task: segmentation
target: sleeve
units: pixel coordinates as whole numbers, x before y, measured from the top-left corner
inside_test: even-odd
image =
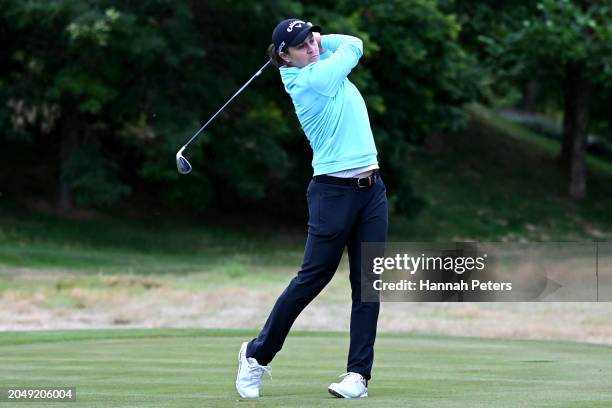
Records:
[[[315,91],[327,96],[333,96],[337,91],[344,80],[356,65],[363,53],[363,46],[362,41],[358,38],[346,35],[333,34],[321,36],[321,47],[333,53],[331,56],[314,64],[311,71],[310,80],[310,84]]]

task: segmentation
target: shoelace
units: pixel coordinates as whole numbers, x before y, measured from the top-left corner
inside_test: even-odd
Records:
[[[257,379],[257,380],[259,384],[261,383],[261,379],[265,371],[270,377],[271,380],[272,378],[272,370],[270,366],[264,366],[257,364],[250,364],[250,361],[249,364],[249,371],[251,375],[251,378]]]
[[[366,384],[365,380],[363,376],[357,373],[352,372],[348,372],[339,376],[339,378],[343,378],[344,376],[344,380],[351,380],[360,382],[365,385]]]

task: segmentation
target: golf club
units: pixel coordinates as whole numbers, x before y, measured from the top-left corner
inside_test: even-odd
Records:
[[[188,160],[183,156],[183,152],[202,131],[207,127],[228,104],[245,88],[252,82],[255,77],[259,76],[262,72],[272,61],[267,61],[236,93],[235,93],[203,126],[187,141],[187,142],[176,154],[176,161],[178,172],[182,174],[187,174],[192,171],[192,167]]]

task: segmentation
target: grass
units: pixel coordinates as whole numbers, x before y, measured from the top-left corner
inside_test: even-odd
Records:
[[[180,407],[189,406],[212,407],[259,406],[274,407],[336,407],[340,406],[397,407],[411,406],[426,407],[603,407],[612,404],[612,392],[609,387],[612,377],[606,363],[611,347],[559,342],[519,341],[384,334],[377,339],[376,360],[368,400],[338,400],[327,394],[326,388],[344,369],[348,335],[332,332],[292,332],[283,349],[273,362],[273,380],[264,379],[261,399],[256,401],[240,400],[234,389],[237,350],[241,341],[253,337],[253,332],[225,330],[165,330],[120,330],[37,332],[30,333],[12,332],[0,334],[0,387],[72,386],[77,388],[77,401],[53,405],[72,407],[110,407],[115,406]],[[27,406],[44,406],[32,403]]]
[[[491,128],[503,133],[519,142],[526,142],[532,145],[551,157],[557,157],[560,148],[559,142],[530,130],[527,128],[514,123],[507,119],[487,109],[481,105],[474,104],[469,106],[468,110],[479,122],[487,125]],[[612,176],[612,163],[602,158],[592,155],[587,155],[587,164],[592,170],[609,177]]]
[[[405,240],[436,241],[475,240],[484,241],[589,241],[608,238],[612,229],[612,218],[609,210],[612,206],[612,164],[597,158],[589,157],[588,198],[581,202],[569,200],[567,178],[556,162],[559,144],[516,125],[479,106],[473,106],[468,109],[471,119],[469,128],[461,133],[438,135],[425,147],[415,149],[406,160],[410,167],[413,185],[417,195],[422,197],[426,203],[424,211],[414,219],[407,220],[396,217],[392,226],[395,234]]]
[[[56,269],[111,274],[152,274],[173,273],[184,274],[203,271],[222,272],[231,275],[244,275],[248,266],[276,267],[300,260],[304,237],[284,233],[281,239],[269,229],[237,228],[201,224],[197,222],[150,220],[145,221],[114,218],[79,220],[62,219],[54,216],[17,210],[0,209],[0,265],[16,267]]]

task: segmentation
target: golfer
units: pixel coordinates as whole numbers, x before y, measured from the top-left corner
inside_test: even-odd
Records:
[[[359,91],[346,77],[357,64],[363,52],[362,40],[348,35],[320,35],[321,27],[296,19],[287,19],[278,24],[272,34],[272,43],[268,50],[271,59],[278,67],[286,91],[292,99],[296,113],[312,149],[314,174],[307,190],[307,197],[309,214],[307,239],[301,268],[277,300],[262,330],[256,338],[242,344],[239,353],[239,364],[236,385],[238,393],[245,398],[258,398],[263,372],[272,373],[269,364],[281,349],[292,324],[305,307],[314,299],[332,278],[338,266],[345,247],[349,254],[352,306],[350,324],[350,344],[346,374],[340,383],[332,383],[328,389],[333,396],[344,398],[367,397],[367,386],[371,376],[379,306],[379,302],[361,302],[361,242],[385,242],[387,233],[387,205],[386,190],[378,171],[377,153],[365,103]]]

